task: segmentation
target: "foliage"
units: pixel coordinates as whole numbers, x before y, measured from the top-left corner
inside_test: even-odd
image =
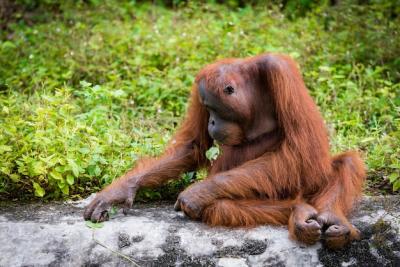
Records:
[[[213,161],[217,159],[220,153],[220,148],[219,150],[218,144],[217,144],[213,146],[208,149],[205,154],[206,154],[206,158],[211,161]]]
[[[90,221],[86,221],[85,223],[88,228],[95,229],[99,229],[103,227],[104,225],[104,223],[94,223]]]
[[[98,190],[116,178],[132,166],[140,156],[155,156],[160,153],[181,120],[187,106],[187,96],[196,73],[203,66],[220,58],[249,56],[268,51],[277,51],[290,54],[300,63],[308,88],[320,107],[329,128],[334,152],[350,149],[361,149],[369,166],[369,185],[390,181],[396,191],[400,186],[400,117],[399,50],[400,38],[395,25],[399,25],[398,11],[393,15],[387,15],[393,5],[372,1],[366,6],[344,2],[340,6],[312,5],[310,11],[299,17],[284,15],[278,6],[256,5],[240,7],[230,5],[185,3],[171,9],[152,4],[110,0],[89,5],[82,3],[63,5],[61,14],[53,19],[29,25],[21,21],[9,25],[9,31],[0,36],[0,193],[3,198],[26,198],[34,197],[52,199],[67,197],[76,198]],[[186,173],[179,182],[171,182],[157,191],[142,190],[137,196],[142,199],[173,196],[186,185],[205,176],[205,170],[195,173]],[[214,158],[217,152],[216,148],[210,151],[208,157]]]

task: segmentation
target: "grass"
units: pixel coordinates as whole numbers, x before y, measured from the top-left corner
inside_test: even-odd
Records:
[[[333,153],[350,149],[360,149],[368,166],[367,192],[375,193],[383,189],[387,193],[400,189],[400,54],[398,29],[399,17],[386,15],[393,9],[385,2],[364,7],[346,3],[338,7],[317,6],[304,16],[293,18],[276,6],[258,6],[239,8],[213,4],[201,5],[190,3],[178,8],[168,8],[156,5],[110,0],[100,4],[63,6],[59,14],[44,13],[32,26],[20,21],[12,24],[0,36],[0,196],[7,199],[36,197],[45,199],[76,198],[98,190],[132,167],[139,157],[156,155],[160,153],[178,125],[187,107],[187,97],[196,74],[203,66],[220,58],[252,56],[267,51],[276,51],[289,54],[299,62],[307,85],[325,118],[330,134]],[[158,191],[143,191],[140,197],[153,199],[175,194],[177,190],[195,178],[194,174],[185,174],[182,181],[171,183]]]

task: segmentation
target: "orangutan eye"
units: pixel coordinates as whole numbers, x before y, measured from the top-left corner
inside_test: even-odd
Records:
[[[231,86],[229,85],[225,87],[223,91],[225,91],[223,92],[230,95],[234,93],[234,88]]]

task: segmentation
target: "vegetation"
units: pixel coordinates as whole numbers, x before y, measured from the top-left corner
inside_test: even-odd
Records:
[[[35,2],[26,0],[17,2],[31,13],[9,13],[0,36],[0,197],[9,199],[38,197],[47,199],[76,198],[98,190],[129,169],[139,157],[159,155],[181,120],[187,106],[187,96],[196,74],[203,65],[225,57],[244,57],[268,51],[288,53],[299,62],[308,88],[321,109],[329,129],[333,153],[354,148],[361,150],[369,170],[367,192],[374,193],[383,188],[387,194],[400,188],[400,36],[399,31],[400,19],[399,4],[394,1],[367,1],[363,4],[354,4],[350,1],[341,1],[339,5],[314,4],[298,9],[295,5],[263,4],[241,6],[232,1],[227,5],[172,1],[172,6],[131,1],[66,1],[65,5],[51,0]],[[141,191],[141,197],[145,199],[174,195],[179,188],[206,174],[202,170],[200,175],[184,174],[181,181],[171,183],[158,191]]]

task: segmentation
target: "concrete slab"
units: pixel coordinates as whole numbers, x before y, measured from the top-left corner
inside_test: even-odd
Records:
[[[308,247],[289,240],[287,230],[283,227],[264,226],[251,229],[243,229],[211,228],[201,223],[189,220],[183,214],[173,211],[173,203],[136,204],[126,217],[120,213],[115,215],[99,229],[90,229],[82,219],[83,206],[87,202],[22,204],[0,203],[0,266],[230,266],[378,266],[400,266],[400,196],[392,197],[365,197],[355,211],[352,221],[363,233],[362,239],[339,251],[329,251],[318,244]]]

